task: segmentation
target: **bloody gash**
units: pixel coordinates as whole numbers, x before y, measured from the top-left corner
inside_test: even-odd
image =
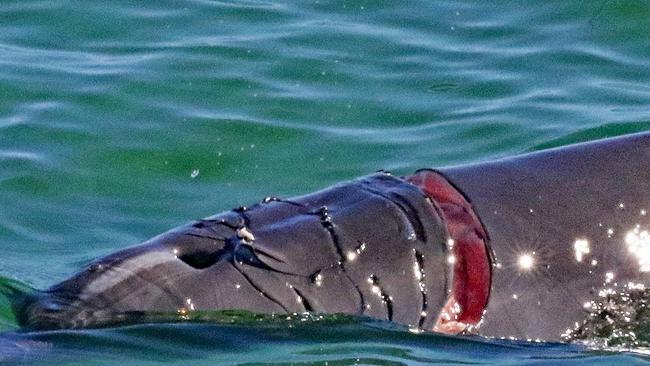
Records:
[[[650,209],[650,134],[640,134],[547,150],[486,163],[432,170],[426,168],[404,178],[381,172],[295,198],[268,197],[261,202],[199,220],[97,260],[71,278],[35,294],[16,305],[19,322],[28,329],[96,327],[118,324],[134,313],[238,309],[261,313],[278,314],[307,312],[363,315],[450,334],[466,331],[487,335],[554,340],[585,317],[585,305],[598,300],[598,293],[632,286],[644,286],[650,270],[650,221],[645,211]]]

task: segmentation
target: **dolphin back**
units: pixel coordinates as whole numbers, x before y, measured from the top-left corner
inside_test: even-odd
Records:
[[[491,336],[556,340],[589,317],[592,304],[607,303],[606,293],[626,293],[636,286],[647,286],[650,282],[650,242],[647,235],[650,228],[650,145],[650,133],[640,133],[545,150],[495,161],[440,169],[442,173],[468,197],[491,237],[491,245],[496,265],[493,273],[492,292],[480,334]]]

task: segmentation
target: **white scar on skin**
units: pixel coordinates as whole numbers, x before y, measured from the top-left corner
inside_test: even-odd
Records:
[[[114,267],[110,267],[96,279],[90,282],[85,288],[83,292],[84,295],[92,295],[101,293],[111,288],[124,281],[129,277],[133,277],[135,273],[152,268],[156,266],[167,262],[178,261],[177,257],[170,252],[160,251],[143,254],[127,260]]]

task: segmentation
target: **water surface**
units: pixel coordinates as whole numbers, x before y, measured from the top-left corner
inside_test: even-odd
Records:
[[[91,259],[138,242],[180,224],[271,195],[285,196],[299,194],[384,168],[403,175],[419,168],[466,163],[650,129],[650,3],[642,0],[513,2],[427,1],[157,1],[4,1],[0,7],[0,248],[0,277],[42,289],[71,275]],[[157,362],[228,364],[292,363],[297,364],[415,364],[438,363],[542,364],[644,363],[643,355],[590,351],[575,345],[445,337],[412,333],[364,320],[332,325],[308,324],[295,329],[285,324],[242,325],[204,324],[143,325],[117,329],[27,334],[15,331],[15,323],[7,305],[0,305],[1,353],[49,363],[118,364]]]

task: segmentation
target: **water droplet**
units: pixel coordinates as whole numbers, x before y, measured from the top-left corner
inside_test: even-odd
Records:
[[[590,253],[590,244],[588,240],[584,239],[576,239],[574,243],[574,249],[575,255],[577,262],[582,262],[583,258],[585,255]]]
[[[528,271],[532,269],[535,263],[535,261],[533,255],[526,253],[520,255],[517,262],[518,266],[521,270]]]
[[[316,272],[313,276],[312,274],[311,281],[312,283],[319,287],[323,285],[323,276],[320,272]]]
[[[354,251],[350,251],[346,254],[346,258],[348,262],[352,262],[352,261],[356,260],[358,254]]]
[[[640,226],[628,231],[625,237],[625,241],[629,253],[635,256],[639,264],[639,270],[642,272],[650,272],[650,233],[646,230],[640,230]]]

